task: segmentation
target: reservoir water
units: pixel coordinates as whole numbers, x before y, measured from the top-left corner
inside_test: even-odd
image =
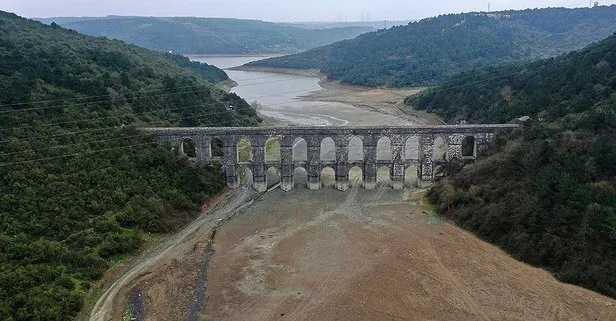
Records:
[[[409,124],[409,122],[398,117],[386,115],[355,107],[349,104],[336,102],[312,101],[301,99],[312,93],[323,89],[319,84],[319,78],[312,76],[306,76],[267,72],[229,70],[228,68],[240,66],[248,62],[268,58],[260,56],[214,56],[192,55],[190,59],[216,66],[226,71],[230,78],[239,84],[231,90],[250,103],[256,102],[262,106],[259,112],[263,115],[291,125],[332,126],[359,125],[384,125]]]

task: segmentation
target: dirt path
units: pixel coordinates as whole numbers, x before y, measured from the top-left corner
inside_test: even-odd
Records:
[[[145,295],[144,303],[149,320],[155,319],[156,307],[151,304],[151,295],[157,292],[171,295],[170,298],[178,299],[192,295],[192,291],[185,291],[191,288],[195,281],[195,277],[203,260],[202,255],[213,228],[218,224],[220,220],[225,220],[238,211],[255,194],[247,188],[225,193],[213,208],[205,212],[197,219],[168,241],[145,254],[122,276],[107,288],[95,306],[90,316],[90,320],[95,321],[120,320],[126,307],[127,298],[137,290]],[[183,314],[188,307],[188,300],[167,305],[167,307],[174,306],[167,312]],[[166,320],[163,315],[162,320]]]
[[[207,320],[519,320],[616,320],[616,301],[578,287],[561,283],[545,271],[528,266],[510,257],[496,247],[481,241],[468,232],[430,215],[414,202],[405,202],[405,193],[391,190],[371,191],[356,189],[345,194],[330,189],[318,191],[294,190],[290,192],[274,191],[254,204],[241,215],[237,216],[220,230],[214,245],[215,254],[211,262],[203,317]]]

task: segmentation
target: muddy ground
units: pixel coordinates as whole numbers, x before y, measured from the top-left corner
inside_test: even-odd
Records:
[[[258,200],[246,211],[229,222],[220,230],[214,243],[214,255],[210,264],[205,306],[201,313],[204,320],[616,320],[616,301],[581,288],[561,283],[548,273],[516,261],[494,246],[479,240],[471,234],[424,211],[419,197],[392,190],[366,191],[355,187],[351,192],[344,193],[329,189],[318,191],[294,190],[288,193],[276,190]]]

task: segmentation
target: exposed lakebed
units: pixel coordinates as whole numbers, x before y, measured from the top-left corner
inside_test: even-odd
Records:
[[[324,89],[320,84],[320,78],[316,75],[283,73],[264,71],[235,70],[230,68],[240,66],[251,61],[267,58],[256,56],[208,56],[197,55],[189,57],[193,60],[214,65],[225,70],[231,79],[238,84],[230,90],[251,103],[256,102],[261,106],[259,111],[262,115],[284,124],[299,126],[334,126],[357,125],[405,125],[417,123],[394,114],[388,115],[376,111],[370,110],[371,106],[367,105],[362,108],[357,107],[357,105],[320,97],[325,91],[334,91],[341,92],[348,91],[347,95],[366,95],[367,93],[379,91],[378,89],[367,89],[363,92],[356,89],[347,89],[343,86],[334,89],[330,88]],[[392,105],[396,103],[392,101]]]

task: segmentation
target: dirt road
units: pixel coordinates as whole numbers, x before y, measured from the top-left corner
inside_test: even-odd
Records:
[[[188,298],[194,293],[194,284],[203,261],[204,250],[212,231],[222,220],[226,220],[244,207],[255,194],[251,189],[241,189],[224,194],[211,209],[206,211],[197,219],[167,242],[142,255],[127,272],[107,288],[95,306],[90,316],[90,320],[95,321],[121,320],[127,306],[127,301],[131,293],[137,292],[145,295],[144,305],[146,309],[147,320],[155,320],[157,315],[156,306],[152,301],[152,296],[161,296],[169,299],[164,308],[169,313],[174,313],[173,320],[180,315],[185,314],[188,307]],[[172,320],[164,317],[165,313],[160,313],[162,320]],[[180,284],[186,285],[180,288]]]

